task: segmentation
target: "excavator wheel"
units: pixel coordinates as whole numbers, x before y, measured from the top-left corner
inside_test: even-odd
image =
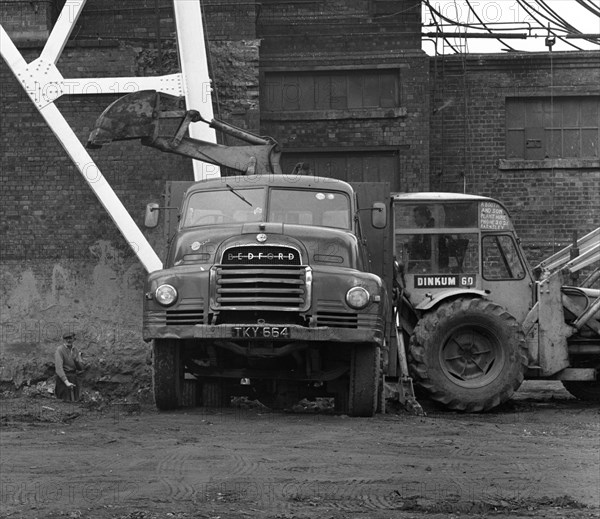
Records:
[[[570,394],[583,401],[600,402],[600,379],[595,381],[562,381],[563,385]]]
[[[161,410],[170,410],[178,407],[181,400],[183,388],[183,374],[182,349],[179,341],[166,339],[155,339],[153,342],[153,362],[152,367],[154,396],[156,407]]]
[[[379,384],[381,375],[380,358],[380,348],[372,344],[361,344],[354,346],[352,351],[349,384],[348,414],[351,416],[362,417],[371,417],[375,414],[378,404],[378,400]]]
[[[458,299],[444,303],[421,318],[416,327],[410,341],[410,368],[414,379],[430,398],[442,404],[449,409],[470,412],[487,411],[508,400],[522,383],[527,365],[527,351],[523,333],[515,318],[498,305],[490,301],[470,298]]]

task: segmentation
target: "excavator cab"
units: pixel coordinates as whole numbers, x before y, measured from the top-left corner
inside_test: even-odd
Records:
[[[396,259],[402,267],[411,301],[415,306],[425,305],[429,306],[463,291],[477,295],[487,295],[500,304],[515,307],[513,298],[518,297],[522,304],[516,312],[519,318],[524,318],[531,306],[533,295],[531,288],[532,277],[520,247],[507,210],[497,201],[484,197],[447,193],[421,193],[417,194],[399,194],[394,196],[394,249]]]

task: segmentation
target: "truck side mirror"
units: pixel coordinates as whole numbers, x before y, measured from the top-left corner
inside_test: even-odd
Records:
[[[159,203],[148,203],[146,206],[144,221],[144,226],[148,228],[154,228],[158,225],[159,211]]]
[[[386,205],[382,202],[374,202],[371,213],[371,222],[373,227],[378,229],[382,229],[386,227],[387,223],[387,209]]]

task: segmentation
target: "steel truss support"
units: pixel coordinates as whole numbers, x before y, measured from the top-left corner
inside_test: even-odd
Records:
[[[162,268],[162,262],[109,184],[54,102],[63,95],[76,94],[110,94],[134,92],[140,90],[155,90],[173,95],[187,95],[188,108],[195,108],[208,120],[212,119],[212,108],[210,83],[204,50],[203,32],[198,30],[202,23],[199,1],[174,0],[179,44],[183,73],[154,77],[117,77],[64,79],[56,64],[87,0],[67,0],[39,57],[28,64],[0,24],[0,54],[14,74],[89,186],[95,194],[135,253],[146,270],[151,272]],[[218,168],[203,163],[194,167],[196,179],[204,178],[207,167],[212,175],[219,175]],[[216,142],[214,130],[211,134],[202,133],[202,140]],[[191,134],[198,132],[192,125]]]

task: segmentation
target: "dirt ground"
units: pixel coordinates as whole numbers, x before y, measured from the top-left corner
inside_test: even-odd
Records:
[[[600,517],[600,406],[575,401],[557,382],[527,382],[512,401],[497,411],[479,415],[443,412],[424,401],[427,417],[415,417],[394,406],[386,414],[370,419],[333,415],[324,410],[277,414],[255,403],[238,403],[236,407],[214,410],[199,408],[159,413],[148,405],[90,400],[76,404],[59,403],[48,394],[23,396],[4,395],[0,408],[1,485],[0,516],[4,518],[237,519],[255,518],[304,519],[349,519],[519,517],[577,518]]]

